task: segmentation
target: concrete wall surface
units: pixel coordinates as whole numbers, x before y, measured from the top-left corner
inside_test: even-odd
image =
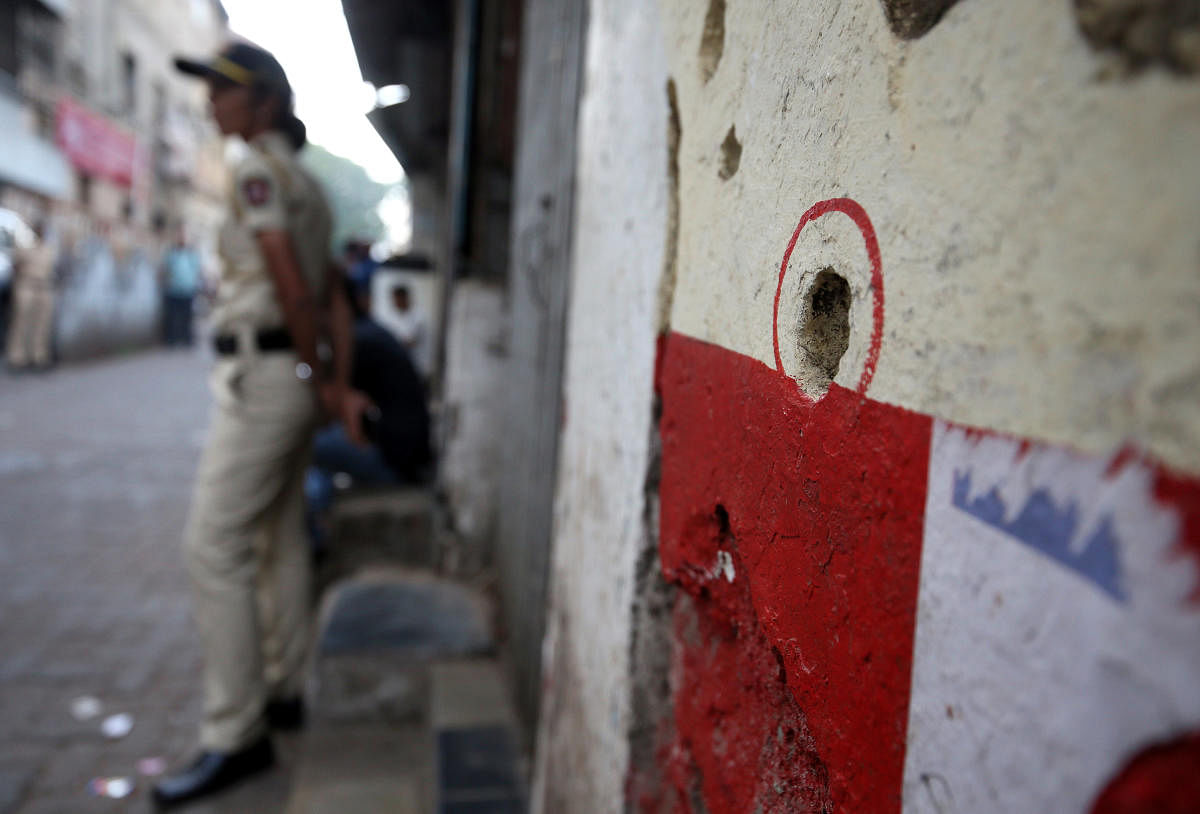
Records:
[[[1200,793],[1200,488],[1200,82],[1152,62],[1135,70],[1123,55],[1094,51],[1076,16],[1105,2],[878,0],[635,2],[595,0],[591,6],[587,81],[581,123],[575,274],[538,779],[543,810],[949,812],[1195,810]],[[1185,15],[1146,23],[1148,11],[1114,21],[1183,42],[1196,31]],[[643,689],[656,678],[666,686],[658,718]],[[667,643],[665,665],[637,644],[659,636]],[[639,577],[655,553],[657,583]],[[666,595],[668,613],[643,612]]]
[[[71,361],[153,344],[159,340],[161,333],[161,291],[157,278],[156,262],[147,252],[138,250],[115,255],[104,241],[92,238],[81,242],[75,252],[61,261],[64,271],[56,300],[54,342],[56,356],[62,360]]]
[[[646,544],[644,492],[651,430],[656,313],[666,225],[664,82],[666,64],[658,12],[654,5],[620,0],[590,4],[584,93],[581,103],[571,308],[568,317],[564,428],[560,449],[546,642],[543,655],[545,686],[541,712],[535,799],[541,811],[618,811],[628,765],[627,730],[630,725],[630,616],[637,554]]]
[[[467,552],[476,567],[484,561],[484,551],[495,531],[497,507],[497,476],[502,464],[502,440],[497,431],[500,421],[500,412],[495,394],[504,386],[503,372],[506,362],[507,317],[503,300],[503,290],[466,279],[456,284],[452,291],[449,315],[446,378],[437,429],[441,457],[439,462],[440,476],[449,504],[453,506],[455,527],[467,543]]]

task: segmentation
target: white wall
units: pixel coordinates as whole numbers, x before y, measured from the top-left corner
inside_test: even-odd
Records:
[[[629,725],[629,642],[634,560],[644,537],[642,514],[651,416],[658,290],[666,228],[666,66],[657,7],[632,0],[594,2],[590,10],[584,96],[581,103],[572,293],[568,325],[564,428],[560,450],[548,631],[543,661],[546,683],[539,734],[535,800],[539,811],[619,811],[627,764],[626,731]]]

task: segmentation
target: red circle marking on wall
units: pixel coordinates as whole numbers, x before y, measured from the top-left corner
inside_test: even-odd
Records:
[[[871,267],[871,286],[873,294],[873,329],[865,363],[857,388],[858,393],[865,394],[875,372],[881,345],[884,317],[884,296],[880,250],[875,230],[864,208],[851,198],[836,198],[819,202],[804,213],[790,240],[782,260],[774,303],[773,324],[773,344],[776,370],[784,375],[779,343],[778,321],[783,282],[786,274],[790,258],[801,232],[808,223],[832,212],[840,212],[850,218],[859,229],[864,239]]]

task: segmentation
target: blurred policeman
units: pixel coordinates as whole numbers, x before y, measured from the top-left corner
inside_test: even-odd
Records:
[[[10,368],[18,370],[30,367],[44,370],[51,365],[51,340],[55,302],[55,249],[47,239],[45,223],[35,223],[32,243],[17,250],[15,258],[15,276],[13,300],[14,313],[7,341],[7,362]]]
[[[361,441],[361,415],[367,399],[347,386],[351,339],[349,310],[340,287],[329,285],[331,212],[316,182],[299,164],[296,152],[306,143],[305,127],[293,113],[293,93],[281,66],[270,53],[244,43],[233,43],[209,60],[175,59],[178,70],[207,80],[213,117],[223,135],[241,137],[249,148],[233,169],[227,219],[220,233],[221,275],[212,318],[217,358],[212,377],[216,408],[198,473],[184,543],[204,657],[204,702],[200,755],[190,767],[162,779],[154,789],[156,803],[167,806],[213,792],[273,765],[269,726],[292,727],[300,724],[302,675],[309,635],[309,572],[303,506],[303,477],[320,409],[345,420],[351,437]],[[325,337],[325,324],[332,349],[328,375],[317,351]]]

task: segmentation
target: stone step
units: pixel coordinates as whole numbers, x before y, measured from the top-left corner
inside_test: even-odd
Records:
[[[518,814],[525,809],[526,772],[521,767],[519,733],[511,692],[500,664],[496,659],[476,659],[438,663],[431,667],[430,725],[435,739],[436,797],[438,814]]]
[[[422,569],[434,568],[438,563],[438,502],[430,487],[355,487],[338,495],[329,513],[329,538],[332,542],[324,553],[317,576],[319,586],[323,591],[338,580],[352,576],[361,569],[383,564]]]
[[[375,569],[336,585],[326,596],[309,692],[312,715],[332,721],[410,721],[420,718],[428,708],[428,664],[439,659],[490,653],[494,649],[490,605],[481,595],[455,582],[438,578],[426,572]]]
[[[303,735],[287,814],[410,814],[503,814],[523,810],[523,775],[517,763],[519,744],[515,718],[503,672],[494,658],[490,605],[481,595],[460,584],[424,572],[372,569],[334,586],[326,595],[308,693],[309,724]]]
[[[295,770],[292,791],[286,814],[429,814],[433,809],[434,782],[428,729],[421,724],[399,725],[363,722],[343,725],[317,722],[308,727],[301,740],[301,756]]]

